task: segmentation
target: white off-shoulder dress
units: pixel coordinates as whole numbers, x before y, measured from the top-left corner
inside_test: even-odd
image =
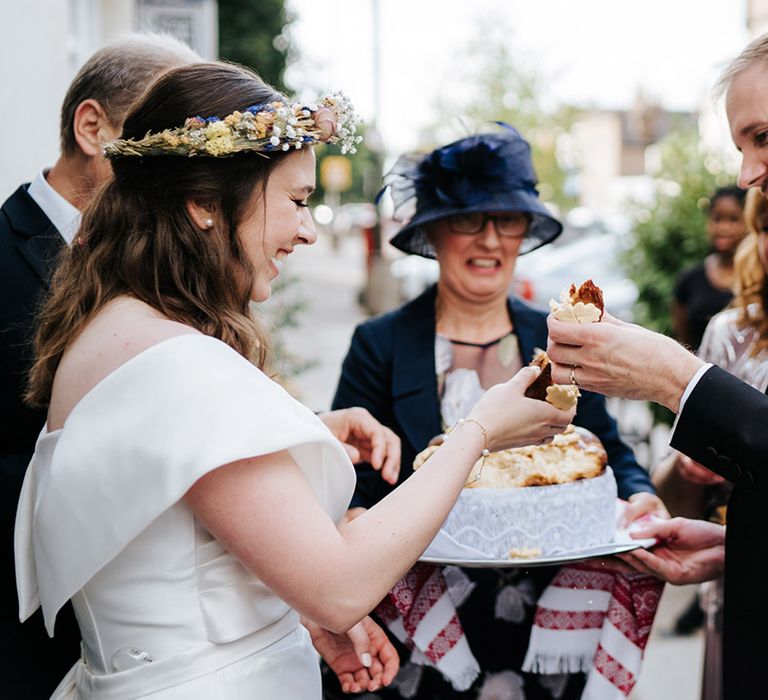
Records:
[[[181,499],[195,481],[219,466],[250,457],[289,449],[324,509],[337,522],[350,502],[355,472],[342,446],[315,415],[228,346],[208,336],[184,335],[159,343],[127,361],[86,394],[70,414],[61,430],[41,434],[25,480],[16,521],[16,562],[21,618],[26,619],[41,605],[48,633],[52,635],[57,611],[71,598],[82,634],[82,656],[52,697],[103,700],[150,698],[154,700],[234,700],[242,698],[320,698],[319,663],[296,613],[231,555],[196,519]],[[260,494],[254,493],[253,508],[259,508]]]

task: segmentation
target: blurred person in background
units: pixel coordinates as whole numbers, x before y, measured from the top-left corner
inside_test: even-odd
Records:
[[[107,45],[88,58],[67,90],[60,112],[60,154],[53,167],[40,170],[31,183],[22,184],[3,204],[0,213],[0,416],[0,525],[0,671],[3,697],[47,698],[79,654],[80,637],[69,607],[63,612],[55,640],[47,638],[40,614],[23,627],[19,622],[13,559],[13,530],[16,507],[24,476],[45,418],[45,411],[28,407],[22,400],[27,373],[32,361],[32,340],[36,313],[49,282],[52,266],[61,249],[71,244],[80,221],[81,212],[97,188],[111,176],[111,168],[102,155],[102,144],[117,137],[129,108],[155,77],[171,68],[203,59],[185,45],[168,36],[133,34]]]
[[[702,360],[716,364],[763,393],[768,389],[768,201],[756,187],[747,193],[745,212],[747,235],[740,245],[734,257],[734,298],[730,307],[714,316],[706,328],[698,355]],[[732,483],[681,453],[675,451],[653,474],[654,482],[673,515],[706,519],[725,525],[727,505]],[[706,650],[701,700],[722,700],[722,617],[723,581],[721,577],[702,588],[702,607],[706,616]]]
[[[672,308],[674,336],[694,351],[698,350],[708,321],[731,302],[734,275],[733,264],[735,251],[746,233],[744,218],[745,191],[734,185],[717,189],[711,196],[707,210],[707,233],[712,251],[703,262],[683,271],[679,276],[675,284]]]
[[[719,188],[711,195],[707,208],[706,225],[711,251],[704,261],[681,272],[675,284],[672,308],[673,335],[695,353],[699,347],[706,327],[711,318],[730,303],[733,297],[734,266],[734,254],[746,231],[744,217],[745,191],[735,185]],[[694,598],[675,622],[674,629],[677,634],[688,634],[699,628],[704,622],[704,614],[698,596]],[[687,458],[680,456],[680,465]],[[665,474],[668,470],[662,469],[660,473]]]
[[[398,475],[380,475],[369,467],[358,468],[358,480],[349,517],[354,517],[386,498],[395,485],[413,477],[412,460],[431,440],[468,414],[491,387],[510,378],[531,360],[536,349],[546,346],[546,314],[511,294],[516,258],[554,240],[562,228],[538,198],[529,145],[516,130],[508,126],[497,131],[470,136],[425,154],[403,155],[386,178],[399,216],[410,206],[411,216],[390,242],[404,252],[437,259],[440,266],[438,283],[404,306],[356,327],[333,401],[334,409],[359,404],[396,432],[402,440],[402,468]],[[400,689],[387,688],[379,697],[460,698],[486,697],[495,682],[516,684],[518,694],[527,698],[579,697],[584,684],[583,674],[561,675],[552,687],[543,687],[548,677],[521,673],[537,599],[557,570],[543,567],[532,571],[449,567],[451,578],[463,577],[464,591],[471,591],[456,609],[470,649],[482,673],[456,683],[432,666],[410,667],[412,679]],[[601,396],[583,392],[574,423],[595,433],[603,442],[618,483],[619,497],[629,500],[628,521],[647,513],[667,514],[647,475],[619,434]]]

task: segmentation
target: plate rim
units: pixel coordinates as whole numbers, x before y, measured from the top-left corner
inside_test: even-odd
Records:
[[[468,568],[527,568],[558,565],[629,552],[642,547],[646,544],[642,539],[634,542],[616,542],[605,545],[600,545],[582,550],[574,550],[553,556],[522,559],[453,559],[438,557],[420,557],[419,562],[445,566],[453,565]]]

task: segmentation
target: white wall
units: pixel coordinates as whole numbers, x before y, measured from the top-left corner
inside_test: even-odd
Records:
[[[24,2],[0,2],[0,25],[3,29],[3,39],[0,43],[0,111],[3,125],[0,129],[0,201],[4,200],[21,182],[28,181],[42,165],[52,163],[58,151],[58,109],[72,75],[67,46],[68,3],[57,0],[28,0]]]
[[[0,46],[0,203],[23,182],[29,181],[40,168],[53,164],[58,155],[59,110],[69,84],[84,61],[96,50],[110,40],[137,29],[139,25],[139,0],[24,0],[20,2],[0,0],[0,27],[3,33]],[[142,7],[149,8],[161,19],[169,13],[194,17],[196,47],[204,56],[215,57],[217,42],[217,9],[215,0],[188,0],[180,2],[173,0],[142,0]]]

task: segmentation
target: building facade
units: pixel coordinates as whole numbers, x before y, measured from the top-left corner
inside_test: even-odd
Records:
[[[215,58],[217,54],[217,0],[26,0],[20,3],[0,2],[0,25],[3,29],[3,40],[0,44],[0,104],[4,125],[0,130],[0,201],[4,200],[22,182],[29,181],[37,170],[54,162],[58,154],[59,111],[66,89],[82,63],[103,44],[123,34],[144,29],[171,34],[188,44],[206,58]]]

